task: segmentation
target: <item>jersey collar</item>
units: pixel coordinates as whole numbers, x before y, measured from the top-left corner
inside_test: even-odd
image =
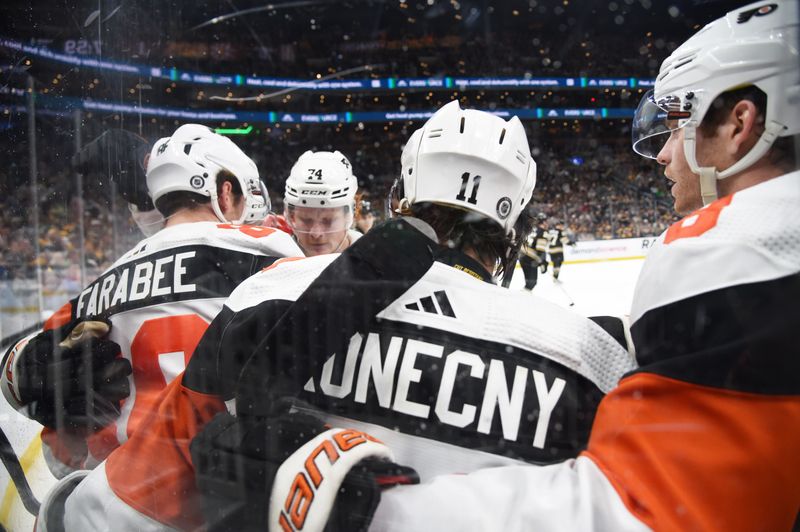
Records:
[[[469,274],[477,279],[493,284],[493,278],[485,268],[476,260],[468,256],[461,251],[440,246],[434,252],[434,259],[437,261]]]

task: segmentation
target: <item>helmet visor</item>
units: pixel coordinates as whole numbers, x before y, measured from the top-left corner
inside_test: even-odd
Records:
[[[643,97],[639,104],[634,117],[632,127],[632,145],[635,152],[645,157],[655,159],[663,147],[672,131],[679,129],[685,125],[691,117],[691,112],[682,110],[680,98],[673,96],[668,96],[657,101],[654,98],[654,91],[650,90]]]
[[[398,208],[399,202],[403,195],[402,188],[403,190],[403,185],[402,178],[396,178],[393,183],[387,195],[384,206],[386,219],[392,218],[398,214]]]
[[[296,233],[318,235],[341,232],[345,231],[351,227],[353,222],[353,215],[352,210],[347,207],[320,208],[316,207],[297,207],[289,205],[286,209],[285,216],[287,222],[291,228]]]

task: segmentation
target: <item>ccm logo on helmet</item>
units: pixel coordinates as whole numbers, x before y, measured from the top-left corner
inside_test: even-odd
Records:
[[[773,3],[774,4],[769,4],[756,8],[745,11],[739,14],[737,21],[738,24],[742,24],[747,22],[754,16],[761,17],[769,14],[775,11],[778,7],[778,5]]]
[[[301,193],[306,195],[313,196],[318,196],[325,195],[327,191],[319,190],[302,190]]]
[[[316,462],[319,457],[324,454],[331,466],[339,460],[341,455],[368,441],[382,443],[368,434],[356,430],[348,429],[337,433],[324,440],[309,453],[304,462],[304,470],[298,472],[292,482],[289,493],[281,510],[279,523],[283,531],[290,532],[302,530],[309,512],[314,502],[315,494],[319,489],[325,479]]]

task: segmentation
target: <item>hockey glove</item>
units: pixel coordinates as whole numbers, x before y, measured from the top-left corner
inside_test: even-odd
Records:
[[[93,432],[116,420],[120,412],[120,401],[130,394],[128,378],[132,371],[130,362],[120,356],[120,345],[103,337],[109,332],[110,324],[100,321],[81,321],[75,320],[62,327],[42,332],[14,346],[7,356],[2,377],[3,393],[13,406],[26,409],[29,417],[52,429],[65,429],[77,432]]]
[[[367,434],[355,430],[331,429],[311,413],[291,407],[289,401],[282,401],[278,414],[258,421],[243,420],[226,413],[217,415],[192,442],[190,448],[209,531],[300,531],[355,532],[367,530],[379,502],[382,490],[396,485],[418,483],[418,476],[413,469],[393,463],[391,450]]]
[[[155,209],[148,193],[145,176],[145,161],[152,146],[147,140],[132,132],[121,129],[112,128],[104,132],[95,139],[87,144],[71,160],[73,169],[83,174],[96,173],[111,180],[116,183],[118,192],[129,203],[135,205],[139,211],[149,211]]]

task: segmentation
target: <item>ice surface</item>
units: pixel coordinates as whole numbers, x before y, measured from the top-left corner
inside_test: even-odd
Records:
[[[643,258],[586,262],[562,265],[558,283],[553,281],[551,265],[545,274],[539,274],[538,282],[532,293],[563,306],[568,307],[585,316],[609,315],[620,316],[629,314],[636,281],[644,261]],[[525,284],[522,269],[518,266],[515,272],[510,286],[511,290],[522,290]]]

